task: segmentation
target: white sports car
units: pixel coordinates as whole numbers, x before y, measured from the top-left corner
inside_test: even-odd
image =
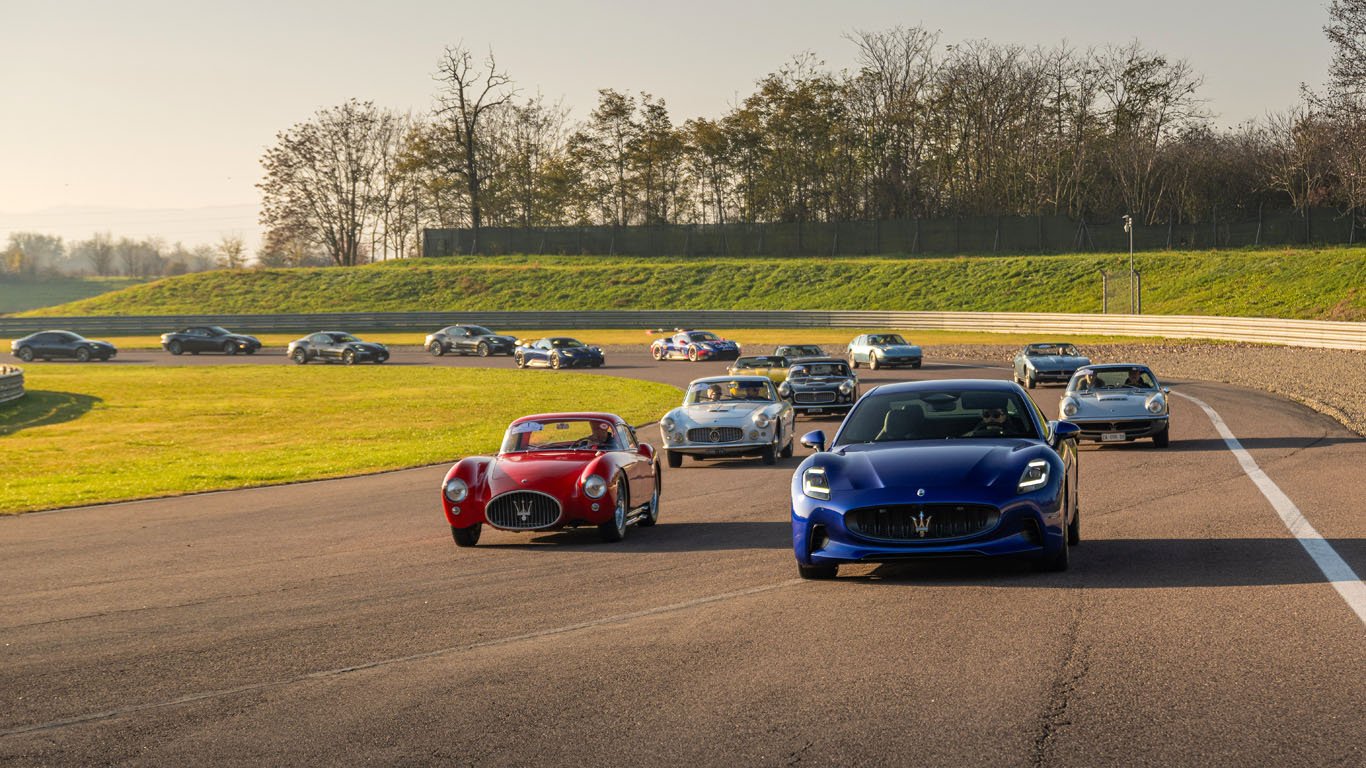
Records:
[[[1169,389],[1161,385],[1148,367],[1136,364],[1107,364],[1088,366],[1078,370],[1070,380],[1060,404],[1060,418],[1078,425],[1082,429],[1079,438],[1103,443],[1124,442],[1151,437],[1156,447],[1163,448],[1169,444]]]
[[[759,455],[766,464],[774,464],[779,456],[791,457],[794,445],[795,417],[792,405],[779,396],[771,380],[765,376],[733,375],[697,379],[688,386],[683,405],[672,410],[660,420],[660,429],[668,465],[674,468],[681,467],[685,454],[699,459]]]

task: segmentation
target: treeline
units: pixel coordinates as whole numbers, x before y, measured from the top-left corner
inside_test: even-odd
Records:
[[[10,235],[4,250],[0,252],[0,276],[24,278],[43,278],[61,275],[91,274],[101,276],[153,277],[246,266],[250,255],[241,237],[225,236],[215,245],[202,244],[188,247],[179,242],[169,244],[157,238],[138,239],[116,238],[107,233],[98,233],[88,239],[66,243],[62,237],[36,232],[17,232]],[[331,263],[316,247],[294,263],[307,266],[321,266]]]

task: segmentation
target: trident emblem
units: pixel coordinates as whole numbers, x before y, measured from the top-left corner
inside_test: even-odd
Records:
[[[928,533],[932,517],[926,517],[922,509],[917,518],[912,518],[912,523],[917,534],[923,539]]]
[[[532,503],[529,499],[524,502],[520,501],[514,501],[513,506],[515,512],[522,522],[526,522],[530,517],[532,510]]]

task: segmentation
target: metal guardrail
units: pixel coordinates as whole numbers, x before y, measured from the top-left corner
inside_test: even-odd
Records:
[[[0,403],[16,400],[25,394],[23,370],[14,366],[0,365]]]
[[[41,330],[63,329],[94,336],[153,335],[190,325],[218,324],[247,333],[307,333],[321,330],[374,331],[402,330],[427,333],[451,324],[476,323],[498,329],[516,330],[683,327],[714,328],[792,328],[935,329],[965,331],[1033,333],[1063,336],[1077,334],[1229,340],[1295,346],[1366,350],[1366,323],[1207,316],[1126,315],[1015,313],[858,311],[626,310],[618,311],[529,311],[209,315],[0,318],[0,338],[14,338]]]

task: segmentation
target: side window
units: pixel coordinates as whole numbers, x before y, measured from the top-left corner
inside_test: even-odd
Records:
[[[1052,436],[1047,418],[1032,397],[1027,395],[1028,408],[1041,426],[1044,440],[1051,441]]]
[[[324,334],[315,334],[308,338],[310,342],[316,344],[327,344],[331,340]]]
[[[617,425],[618,440],[626,449],[635,450],[638,446],[634,431],[627,426],[623,425]]]

